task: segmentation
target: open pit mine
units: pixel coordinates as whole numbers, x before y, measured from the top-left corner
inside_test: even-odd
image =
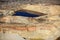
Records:
[[[60,40],[60,0],[0,0],[0,40]]]

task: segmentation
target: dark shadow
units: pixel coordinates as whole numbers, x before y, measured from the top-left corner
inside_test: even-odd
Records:
[[[38,12],[27,10],[19,10],[21,11],[16,11],[15,14],[11,15],[14,16],[19,16],[30,17],[37,17],[41,16],[46,15],[46,14]]]
[[[12,16],[20,16],[31,17],[38,17],[39,15],[27,13],[28,12],[14,12],[16,13]]]
[[[59,37],[55,40],[60,40],[60,37]]]

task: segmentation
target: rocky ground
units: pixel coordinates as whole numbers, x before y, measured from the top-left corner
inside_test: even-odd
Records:
[[[58,37],[60,37],[60,5],[52,5],[53,4],[45,5],[45,4],[34,4],[34,5],[31,5],[31,4],[21,4],[17,2],[12,2],[7,4],[2,4],[0,9],[0,15],[2,15],[3,14],[3,16],[0,16],[0,21],[1,23],[0,23],[0,30],[2,33],[0,34],[0,39],[3,40],[5,38],[5,36],[7,37],[10,37],[12,35],[12,36],[17,36],[15,34],[13,35],[13,33],[16,33],[17,35],[20,35],[22,37],[23,37],[22,40],[24,40],[23,38],[25,38],[26,40],[35,40],[36,39],[36,40],[56,40]],[[16,11],[21,10],[23,11],[23,10],[30,10],[30,11],[35,11],[40,13],[48,14],[43,16],[35,17],[35,18],[29,18],[30,17],[12,16]],[[20,37],[18,36],[18,38],[17,39],[19,40]],[[4,37],[1,39],[1,36]],[[27,11],[28,13],[29,11]],[[3,34],[4,32],[5,34]],[[8,39],[6,38],[6,40]],[[5,36],[2,36],[5,35]],[[24,18],[22,19],[22,18]],[[56,2],[55,2],[56,3]],[[37,13],[36,13],[37,14]],[[2,35],[1,34],[2,34]],[[15,37],[16,38],[16,37]],[[9,39],[10,40],[10,39]],[[15,40],[15,39],[14,40]]]

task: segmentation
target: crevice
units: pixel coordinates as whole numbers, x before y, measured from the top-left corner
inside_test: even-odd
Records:
[[[59,37],[55,40],[60,40],[60,37]]]
[[[15,15],[14,13],[12,16],[19,16],[30,17],[37,17],[47,15],[47,14],[42,13],[29,10],[18,10],[20,11],[15,11]]]

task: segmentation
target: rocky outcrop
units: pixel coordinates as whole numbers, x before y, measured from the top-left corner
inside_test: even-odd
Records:
[[[27,38],[27,39],[39,39],[40,38],[45,40],[54,40],[57,39],[57,37],[59,37],[60,36],[60,33],[58,28],[58,26],[55,26],[53,24],[45,24],[44,22],[43,24],[39,23],[39,24],[35,24],[34,26],[33,24],[30,24],[23,26],[24,24],[23,25],[21,24],[20,26],[18,24],[13,25],[13,24],[3,24],[3,25],[0,25],[0,26],[3,29],[3,33],[5,31],[5,34],[7,32],[7,33],[16,33],[25,38]],[[3,25],[5,25],[4,27]],[[22,25],[22,26],[21,25]]]
[[[60,18],[60,5],[52,5],[52,4],[50,4],[50,3],[53,3],[54,4],[54,3],[57,3],[57,1],[55,2],[55,0],[53,1],[50,0],[49,3],[47,1],[43,1],[43,3],[41,4],[39,3],[38,4],[34,4],[34,3],[38,3],[34,0],[34,3],[32,2],[30,4],[27,2],[26,4],[22,3],[20,4],[19,2],[11,2],[12,0],[10,0],[8,4],[6,2],[9,0],[6,0],[6,2],[4,2],[4,0],[3,1],[0,0],[2,2],[6,3],[4,4],[3,3],[1,4],[1,8],[0,8],[0,15],[2,16],[0,17],[0,31],[4,33],[16,33],[25,38],[27,38],[27,39],[39,39],[40,38],[45,40],[54,40],[57,39],[57,37],[59,37],[60,36],[60,27],[59,26],[60,26],[60,19],[59,18]],[[38,17],[34,17],[33,19],[32,17],[12,16],[16,11],[20,10],[21,11],[22,10],[23,11],[24,8],[24,11],[29,12],[29,13],[34,13],[39,15],[40,13],[47,14],[47,15],[43,15]],[[45,5],[45,4],[43,4],[43,3],[47,2],[49,5]],[[32,3],[35,5],[31,5]],[[38,13],[36,13],[37,11]],[[32,0],[29,0],[32,1]],[[21,0],[21,1],[23,1]],[[29,10],[31,10],[29,11]],[[34,12],[34,11],[36,11]],[[4,23],[2,24],[2,23]],[[14,0],[13,0],[14,1]],[[41,0],[42,1],[42,0]],[[11,3],[10,3],[11,2]],[[59,2],[58,2],[59,3]]]
[[[23,9],[24,10],[36,11],[36,12],[40,12],[41,13],[47,14],[48,16],[51,16],[52,15],[53,16],[53,15],[59,15],[60,14],[60,6],[59,5],[48,5],[47,7],[46,5],[40,5],[38,4],[38,5],[29,5],[28,3],[27,5],[21,5],[22,9],[20,9],[20,6],[10,7],[8,8],[8,4],[7,7],[5,6],[5,8],[2,9],[5,9],[5,11],[4,11],[5,13],[4,14],[7,14],[7,13],[9,14],[11,14],[12,11],[22,10]],[[28,13],[29,11],[27,11]],[[9,11],[10,13],[8,13]],[[5,9],[5,8],[7,8]],[[14,8],[12,9],[12,8]],[[35,10],[35,9],[37,9]],[[6,12],[6,11],[8,11]],[[4,6],[3,6],[4,7]],[[6,10],[7,9],[7,10]],[[3,10],[2,10],[3,11]]]
[[[1,24],[0,26],[3,30],[3,32],[6,31],[4,32],[12,33],[16,33],[25,38],[30,39],[39,39],[40,38],[46,40],[53,40],[57,39],[58,36],[59,38],[60,34],[60,27],[58,26],[60,22],[60,19],[58,17],[60,16],[55,16],[47,18],[46,19],[44,22],[39,22],[40,21],[41,21],[39,17],[38,19],[25,17],[13,16],[7,16],[5,17],[4,17],[0,20],[3,22],[5,22],[5,24]],[[22,20],[22,18],[23,18],[23,19]],[[39,21],[38,20],[39,18]],[[58,22],[58,20],[59,20],[59,21]],[[17,23],[19,24],[16,24]],[[56,23],[57,23],[57,24],[56,25]]]

